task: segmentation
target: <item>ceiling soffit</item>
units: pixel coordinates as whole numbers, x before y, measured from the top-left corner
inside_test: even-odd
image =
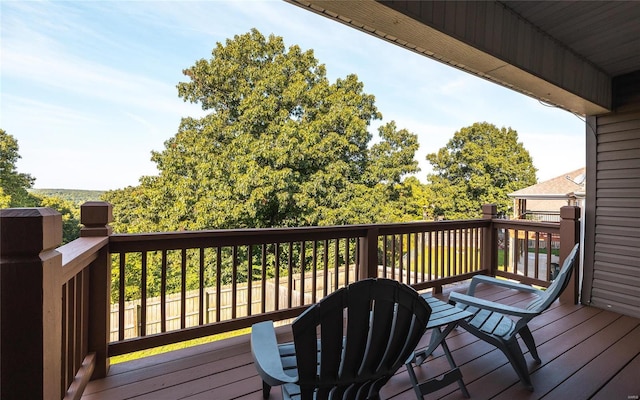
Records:
[[[535,98],[582,115],[601,114],[611,109],[611,77],[587,60],[579,56],[499,2],[456,2],[351,0],[347,1],[323,0],[285,0],[291,3],[305,8],[428,57],[474,74]]]

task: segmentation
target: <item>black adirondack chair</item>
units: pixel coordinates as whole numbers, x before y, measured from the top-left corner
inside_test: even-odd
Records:
[[[266,321],[253,325],[251,335],[251,350],[257,370],[263,381],[263,397],[268,398],[271,387],[281,385],[284,399],[378,399],[380,389],[409,358],[425,331],[431,312],[429,305],[415,290],[394,280],[375,278],[356,282],[331,294],[309,308],[292,323],[294,342],[278,345],[272,321]]]
[[[477,337],[495,346],[505,354],[521,381],[529,390],[534,391],[525,359],[517,340],[516,334],[520,336],[529,350],[531,355],[537,363],[541,363],[532,334],[527,324],[530,320],[539,315],[548,308],[560,295],[568,285],[578,253],[579,244],[576,244],[565,260],[555,279],[546,290],[539,290],[530,286],[485,276],[474,276],[466,295],[452,292],[449,298],[449,302],[475,314],[469,319],[461,321],[459,325]],[[492,284],[535,294],[536,298],[524,309],[505,305],[473,297],[479,283]]]

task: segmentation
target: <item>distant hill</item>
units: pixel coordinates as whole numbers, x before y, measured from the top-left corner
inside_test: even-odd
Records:
[[[58,197],[72,202],[79,205],[87,201],[99,201],[101,196],[106,191],[92,190],[61,189],[29,189],[29,192],[35,195],[47,197]]]

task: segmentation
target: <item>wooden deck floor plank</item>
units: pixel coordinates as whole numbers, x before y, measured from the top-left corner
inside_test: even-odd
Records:
[[[87,397],[94,393],[103,392],[122,386],[133,384],[195,366],[213,363],[213,372],[225,367],[225,362],[217,362],[236,356],[240,353],[249,354],[249,334],[235,337],[222,341],[213,342],[148,357],[132,361],[114,365],[106,378],[90,382],[83,394]],[[277,327],[276,331],[280,341],[292,340],[289,327]]]
[[[554,395],[563,396],[573,396],[577,398],[586,398],[591,396],[607,384],[609,377],[601,373],[602,370],[611,371],[620,371],[640,353],[640,327],[637,320],[622,316],[618,321],[621,329],[633,328],[618,340],[612,337],[611,345],[582,367],[578,372],[567,379],[559,386],[554,388]],[[618,381],[619,389],[627,391],[627,395],[637,394],[640,390],[640,370],[636,370],[635,378],[631,380]]]
[[[597,309],[588,307],[580,307],[564,313],[564,318],[558,318],[566,309],[557,309],[546,312],[535,318],[528,324],[534,337],[535,341],[538,347],[566,331],[582,324],[597,316],[602,311]],[[523,352],[528,352],[527,348],[523,346]]]
[[[231,338],[228,345],[223,341],[208,343],[168,352],[122,363],[116,364],[111,367],[107,378],[97,381],[91,381],[84,394],[102,390],[114,385],[124,384],[139,379],[144,379],[144,376],[154,376],[157,369],[163,372],[172,372],[172,368],[180,368],[180,362],[191,365],[197,365],[208,362],[220,360],[236,355],[238,350],[247,346],[247,335]]]
[[[487,371],[497,369],[507,364],[507,359],[501,352],[491,345],[476,338],[470,334],[478,343],[473,344],[473,349],[465,349],[461,351],[453,351],[454,359],[461,368],[465,382],[471,382],[482,377]],[[569,315],[563,325],[562,332],[583,323],[599,312],[599,310],[571,305],[562,305],[558,301],[556,306],[533,320],[530,327],[538,344],[548,341],[558,335],[558,328],[550,329],[545,329],[555,322],[561,320],[563,316]],[[435,398],[446,395],[446,390],[442,390],[433,394]],[[453,347],[454,340],[447,338],[448,346]],[[476,359],[482,357],[483,359],[470,365],[465,365]],[[524,354],[528,352],[525,346],[521,343]],[[527,358],[531,367],[537,365]],[[444,367],[439,366],[438,372]],[[443,358],[442,362],[447,363]],[[477,364],[481,362],[481,367]],[[511,372],[515,377],[515,372]],[[455,385],[451,387],[456,389]]]
[[[261,392],[253,392],[251,393],[247,393],[233,399],[234,400],[262,400],[263,398]],[[281,388],[273,388],[270,396],[268,400],[282,400],[283,398],[281,394]],[[203,393],[202,396],[195,396],[188,400],[210,400],[218,397],[214,397],[208,396],[207,398],[207,393]]]
[[[420,366],[413,366],[419,383],[429,379],[439,377],[450,369],[448,362],[444,356],[440,356],[429,360]],[[394,379],[390,380],[388,384],[383,389],[381,393],[384,394],[383,398],[393,398],[408,390],[412,390],[409,378],[406,372],[406,368],[403,367]],[[484,350],[488,351],[492,350],[490,346],[486,346]],[[456,387],[452,386],[452,391]]]
[[[461,367],[469,391],[481,398],[494,398],[504,391],[517,384],[522,387],[515,372],[502,352],[495,350],[493,356],[504,362],[498,366],[499,361],[482,357]],[[525,355],[529,370],[534,371],[538,368],[543,367],[551,361],[581,341],[604,328],[617,317],[612,313],[598,313],[583,323],[569,328],[564,332],[544,343],[538,345],[538,350],[543,362],[541,366],[537,365],[529,356]],[[476,374],[475,370],[488,372],[474,380]]]
[[[447,342],[452,351],[454,359],[459,366],[463,366],[461,369],[463,373],[465,382],[470,382],[480,378],[489,372],[507,365],[507,359],[501,352],[491,345],[478,339],[474,336],[465,332],[456,338],[448,337]],[[531,329],[534,331],[534,335],[540,335],[535,332],[536,328],[543,328],[565,316],[581,309],[573,305],[562,305],[556,301],[555,307],[533,320]],[[448,370],[448,361],[442,356],[430,360],[421,368],[415,369],[419,382],[440,375]],[[565,330],[574,327],[587,320],[599,312],[599,310],[582,307],[582,311],[576,314],[566,322]],[[452,385],[428,396],[432,398],[438,398],[450,394],[455,397],[459,391],[456,385]],[[462,337],[469,338],[465,345],[474,344],[467,349],[456,351],[464,346],[457,346],[455,340]],[[547,335],[543,334],[539,341],[544,342],[556,336],[559,332],[555,329]],[[482,357],[482,366],[478,368],[478,362],[468,365],[464,365]],[[523,352],[528,351],[523,344]],[[531,366],[536,365],[531,361]],[[510,297],[511,301],[516,298]],[[511,371],[515,377],[515,372]]]
[[[128,369],[113,375],[110,374],[107,378],[96,381],[91,381],[85,391],[85,395],[88,395],[139,382],[159,376],[172,373],[196,366],[224,360],[237,355],[244,348],[246,348],[248,339],[244,338],[244,341],[224,348],[219,346],[215,347],[204,345],[194,346],[185,358],[182,355],[182,350],[175,351],[158,356],[152,356],[153,360],[148,360],[144,367],[137,367],[137,365],[130,365]],[[224,368],[225,364],[221,362],[216,364],[218,368]]]
[[[130,398],[136,393],[142,398],[171,400],[187,397],[191,400],[261,399],[261,383],[251,359],[248,334],[243,336],[113,366],[107,379],[91,381],[83,399],[99,399],[110,400]],[[546,398],[576,398],[565,394],[563,385],[573,379],[573,385],[590,375],[589,370],[608,357],[617,362],[619,373],[599,370],[605,385],[596,399],[613,399],[621,393],[615,390],[616,386],[638,383],[637,372],[640,367],[640,357],[625,345],[626,341],[640,341],[639,333],[632,331],[614,343],[605,343],[612,338],[603,333],[597,334],[609,325],[615,325],[609,330],[614,331],[620,327],[610,322],[619,318],[617,314],[585,306],[555,304],[530,324],[544,363],[540,369],[525,355],[530,364],[532,375],[544,380],[557,374],[557,370],[568,371],[570,377],[552,387]],[[502,353],[459,328],[450,334],[447,341],[455,359],[462,371],[473,399],[487,399],[514,394],[513,399],[531,398],[530,392],[523,393],[518,378]],[[415,396],[404,366],[383,389],[381,397],[393,400],[414,400]],[[508,304],[526,304],[527,298],[499,288],[478,286],[478,295]],[[418,372],[424,378],[441,374],[448,366],[440,348]],[[584,372],[580,366],[569,365],[580,359],[580,346],[587,346],[590,342],[594,348],[617,346],[614,352],[602,351],[590,362],[585,362]],[[424,398],[463,399],[460,389],[454,384]],[[278,342],[291,341],[290,327],[278,329]],[[272,388],[270,399],[281,400],[280,387]],[[421,346],[428,344],[429,334],[421,339]],[[466,291],[465,287],[457,285],[455,290]],[[587,341],[592,337],[592,341],[603,340],[604,344]],[[446,290],[442,297],[449,298]],[[639,325],[640,320],[631,318]]]
[[[636,399],[640,398],[640,380],[638,376],[640,369],[640,352],[617,374],[602,388],[596,393],[592,400],[628,399]]]
[[[600,312],[599,310],[582,307],[577,307],[573,305],[558,306],[555,310],[548,311],[533,320],[531,329],[539,349],[539,351],[544,363],[545,356],[539,347],[550,340],[556,338],[564,332],[574,328],[587,321]],[[465,376],[465,382],[471,382],[484,377],[487,373],[500,374],[506,374],[512,376],[513,380],[506,380],[503,390],[518,383],[517,375],[510,365],[505,355],[500,351],[494,347],[482,341],[475,346],[487,346],[491,349],[492,353],[488,354],[491,358],[485,357],[472,365],[466,365],[464,359],[459,355],[454,357],[456,361],[460,360],[459,364]],[[519,341],[530,371],[534,370],[539,367],[535,362],[528,354],[528,350],[521,340]],[[561,320],[561,324],[549,329],[554,322],[560,321],[555,313],[561,313],[562,311],[566,312],[570,311],[566,320]],[[468,350],[465,355],[472,354]],[[483,364],[489,360],[491,361],[486,365]],[[483,365],[477,365],[480,361]],[[536,325],[540,326],[536,329]]]
[[[108,395],[118,398],[132,397],[148,393],[185,382],[190,382],[202,378],[213,376],[223,376],[232,370],[248,365],[254,370],[253,362],[249,354],[244,352],[231,357],[225,358],[223,362],[211,360],[205,363],[191,364],[182,360],[166,363],[167,370],[158,369],[154,370],[152,374],[147,373],[142,376],[136,371],[132,371],[127,378],[128,383],[106,389],[102,391],[92,393],[85,396],[86,400],[98,399],[102,396]]]
[[[504,369],[501,378],[505,382],[496,381],[496,385],[506,385],[514,382],[517,378],[514,372],[504,367],[509,367],[506,357],[498,350],[491,345],[491,350],[480,357],[469,362],[459,366],[462,373],[464,382],[473,398],[483,398],[482,396],[478,397],[473,386],[471,383],[479,381],[488,374]],[[443,398],[452,399],[462,397],[462,394],[457,385],[453,384],[446,387],[429,395],[428,398]]]
[[[385,386],[384,385],[380,392],[381,399],[396,400],[403,400],[408,399],[415,400],[416,396],[411,385],[407,372],[403,366],[398,374],[394,375]]]
[[[460,350],[460,355],[464,360],[468,357],[476,358],[483,354],[492,350],[492,346],[483,342],[478,342],[478,339],[464,330],[460,329],[460,333],[453,338],[449,337],[447,340],[450,349],[454,354]],[[414,367],[417,376],[420,381],[435,377],[438,377],[449,370],[449,365],[440,346],[439,346],[434,353],[422,366]],[[405,392],[409,392],[410,398],[415,398],[405,367],[402,367],[382,390],[383,398],[401,399],[406,396]],[[422,340],[420,345],[416,348],[420,349],[428,344],[429,332],[425,335],[426,341]],[[454,360],[458,362],[455,355]],[[462,352],[461,349],[467,349]]]
[[[473,399],[490,399],[497,395],[506,389],[518,383],[518,379],[515,372],[507,361],[506,357],[498,350],[494,350],[482,358],[476,360],[461,367],[467,388],[470,394]],[[464,398],[459,390],[454,390],[447,393],[444,391],[435,392],[432,398],[444,399],[451,400]],[[453,385],[449,388],[457,389]]]
[[[214,341],[184,348],[177,351],[172,351],[150,356],[112,365],[108,375],[116,375],[120,373],[127,373],[132,369],[140,369],[165,363],[167,361],[172,361],[178,358],[187,358],[200,355],[205,352],[211,352],[213,357],[225,358],[226,354],[224,350],[228,350],[232,354],[234,346],[243,346],[246,341],[245,335],[239,335],[222,341]]]
[[[261,381],[256,372],[253,364],[248,364],[216,373],[203,374],[204,371],[190,377],[177,381],[173,380],[167,381],[166,385],[136,396],[129,397],[129,399],[134,400],[175,399],[184,398],[201,394],[202,393],[226,393],[225,398],[233,398],[230,394],[233,391],[237,395],[241,395],[249,391],[259,390],[261,387]]]
[[[624,337],[637,326],[637,322],[629,318],[620,318],[616,317],[613,321],[587,337],[575,346],[563,352],[553,359],[531,372],[531,379],[536,391],[528,397],[534,399],[542,398],[552,391],[561,398],[565,392],[565,398],[587,399],[597,391],[606,381],[598,382],[605,377],[600,371],[607,369],[606,365],[591,364],[598,356],[610,350],[611,345]],[[523,396],[527,394],[525,388],[520,385],[508,389],[495,399],[506,400]],[[562,384],[568,380],[571,384]],[[565,390],[557,390],[562,386]],[[577,380],[571,377],[578,376]]]

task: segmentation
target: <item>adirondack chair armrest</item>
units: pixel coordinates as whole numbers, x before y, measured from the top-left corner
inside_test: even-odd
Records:
[[[467,291],[467,295],[472,296],[475,294],[476,286],[481,283],[494,285],[531,293],[540,293],[541,291],[529,285],[519,283],[503,279],[482,275],[477,275],[473,277],[469,287]]]
[[[455,292],[451,292],[449,299],[449,303],[463,304],[481,309],[524,318],[532,318],[537,315],[539,315],[539,312],[526,310],[521,308],[510,306],[495,302]]]
[[[274,326],[272,321],[265,321],[253,325],[251,331],[251,351],[253,359],[259,374],[264,382],[270,386],[276,386],[288,383],[296,383],[299,377],[289,375],[284,372],[279,352]]]

